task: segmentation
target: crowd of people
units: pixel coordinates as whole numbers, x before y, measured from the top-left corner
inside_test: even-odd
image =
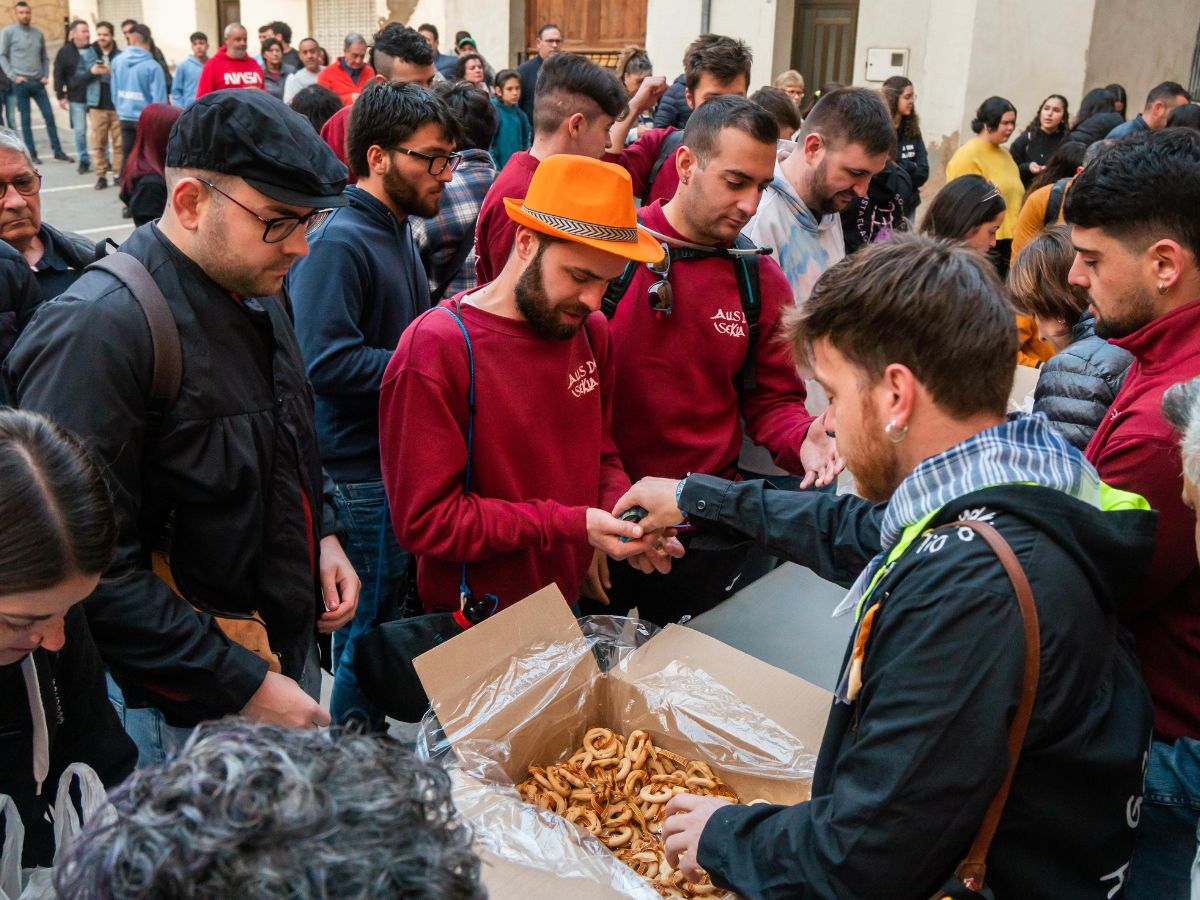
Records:
[[[735,37],[699,35],[670,83],[638,46],[623,51],[614,71],[563,49],[563,29],[546,22],[530,60],[496,72],[465,30],[443,54],[437,28],[387,23],[375,35],[347,34],[337,57],[278,21],[260,28],[254,57],[243,24],[226,26],[218,51],[197,31],[188,58],[170,70],[144,23],[75,22],[53,64],[54,92],[70,114],[79,170],[114,180],[136,228],[115,252],[44,220],[30,103],[41,108],[55,159],[71,162],[54,127],[44,38],[21,1],[0,51],[24,134],[0,127],[0,553],[0,785],[25,820],[24,866],[50,865],[56,834],[46,815],[63,771],[86,762],[112,792],[112,810],[87,826],[54,876],[67,897],[249,896],[482,898],[480,863],[440,766],[400,748],[355,672],[356,649],[373,627],[417,614],[457,613],[462,628],[555,583],[576,615],[632,613],[661,626],[706,612],[785,559],[849,590],[839,610],[856,619],[808,801],[789,807],[676,796],[664,829],[668,860],[686,876],[754,897],[931,897],[984,889],[984,872],[968,852],[982,823],[994,825],[985,878],[997,897],[1183,898],[1200,889],[1200,525],[1200,111],[1181,84],[1164,80],[1130,119],[1120,84],[1088,91],[1073,119],[1066,95],[1050,94],[1022,132],[1011,101],[986,97],[946,167],[947,183],[920,207],[931,168],[911,79],[810,92],[795,70],[752,92],[752,49]],[[1012,411],[1017,366],[1038,369],[1031,410]],[[322,669],[334,677],[329,709],[319,703]]]

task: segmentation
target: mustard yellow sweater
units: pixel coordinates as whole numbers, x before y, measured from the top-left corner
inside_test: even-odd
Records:
[[[1018,167],[1007,149],[991,143],[979,137],[975,137],[961,146],[952,157],[947,166],[947,181],[968,174],[977,174],[997,185],[1007,206],[1004,220],[996,236],[998,240],[1011,239],[1015,233],[1017,219],[1025,190]]]

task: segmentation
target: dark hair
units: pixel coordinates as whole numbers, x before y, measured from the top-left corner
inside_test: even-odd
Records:
[[[330,63],[330,57],[328,51],[324,48],[318,43],[318,48],[320,51],[323,66],[328,66]]]
[[[194,42],[198,40],[202,40],[208,43],[208,36],[203,32],[197,31],[192,33],[189,37],[189,43]]]
[[[871,380],[881,378],[887,366],[899,363],[909,368],[939,407],[960,420],[981,413],[1004,415],[1011,388],[1018,342],[1012,308],[992,264],[980,254],[950,241],[899,233],[886,242],[870,244],[830,268],[820,277],[807,301],[785,314],[784,337],[791,342],[798,359],[810,358],[813,342],[823,338]]]
[[[123,32],[127,25],[133,26],[138,24],[137,20],[130,18],[121,21],[120,27]],[[20,1],[24,3],[24,0]],[[24,5],[28,5],[27,3]]]
[[[560,53],[547,58],[541,67],[535,88],[533,125],[535,132],[543,134],[553,132],[568,118],[576,112],[592,113],[586,108],[580,109],[579,98],[590,100],[605,114],[620,119],[627,109],[627,95],[624,87],[613,74],[580,55],[571,53]]]
[[[397,59],[415,66],[429,66],[434,64],[432,48],[428,41],[414,30],[399,23],[389,23],[373,36],[371,55],[372,68],[379,74],[386,78],[390,78],[392,63]]]
[[[1113,96],[1104,88],[1096,88],[1091,90],[1084,96],[1075,120],[1071,127],[1073,131],[1093,116],[1104,113],[1110,113],[1115,111]]]
[[[685,49],[683,61],[686,88],[690,92],[695,91],[703,74],[707,73],[721,84],[728,84],[740,76],[744,76],[748,87],[753,59],[752,49],[744,42],[727,36],[712,34],[702,34]]]
[[[838,89],[821,96],[804,121],[803,137],[817,132],[830,147],[858,144],[870,155],[886,153],[891,157],[895,154],[897,139],[891,117],[883,101],[877,93],[865,88],[848,87]]]
[[[1088,304],[1087,290],[1069,283],[1068,277],[1075,255],[1068,226],[1058,225],[1042,231],[1027,243],[1016,256],[1009,271],[1007,284],[1015,306],[1020,314],[1048,319],[1060,319],[1071,329],[1077,324]]]
[[[16,0],[18,1],[14,4],[14,8],[30,8],[30,3],[25,0]]]
[[[106,20],[101,20],[95,23],[95,27],[97,30],[103,27],[107,28],[111,33],[115,33],[116,29],[112,23]]]
[[[276,20],[269,25],[277,37],[281,38],[283,43],[290,43],[292,36],[292,29],[283,21]]]
[[[421,126],[432,123],[439,125],[447,138],[454,143],[458,143],[460,136],[458,124],[448,108],[428,90],[416,84],[386,82],[369,86],[351,107],[346,138],[346,157],[350,169],[359,179],[369,176],[367,153],[371,146],[391,148],[406,140]]]
[[[146,106],[140,115],[136,126],[135,139],[122,170],[120,181],[122,192],[127,195],[132,195],[136,181],[150,174],[165,178],[165,163],[167,146],[172,127],[183,111],[180,107],[162,103],[153,103]]]
[[[920,228],[920,232],[931,237],[963,241],[974,228],[994,219],[1008,208],[1003,197],[996,185],[976,174],[966,174],[949,181],[935,196],[928,208]]]
[[[416,30],[418,33],[423,32],[428,32],[433,35],[434,39],[435,40],[440,42],[440,36],[439,31],[435,25],[429,23],[425,23],[418,26]]]
[[[985,127],[990,131],[997,130],[1004,115],[1010,112],[1016,113],[1016,108],[1011,102],[1004,98],[997,96],[990,96],[980,105],[971,124],[971,130],[976,134],[981,134]]]
[[[1182,96],[1189,102],[1193,99],[1190,94],[1181,84],[1171,81],[1165,81],[1152,88],[1147,95],[1145,107],[1149,107],[1155,102],[1159,101],[1166,102]]]
[[[759,104],[739,95],[721,95],[704,102],[692,112],[685,127],[683,143],[697,158],[700,166],[704,167],[717,152],[721,131],[730,128],[740,131],[761,143],[775,145],[778,139],[779,129],[776,119]]]
[[[1026,195],[1048,184],[1052,184],[1063,178],[1073,178],[1082,165],[1089,145],[1078,141],[1064,141],[1047,161],[1042,170],[1032,181]]]
[[[135,24],[130,30],[130,34],[136,34],[146,42],[147,46],[152,46],[152,34],[150,29],[148,26],[141,24]]]
[[[457,58],[453,71],[453,75],[454,79],[460,81],[465,80],[467,63],[472,60],[478,60],[480,64],[485,70],[485,82],[486,80],[486,66],[483,57],[477,53],[468,53]]]
[[[622,52],[615,67],[615,74],[618,79],[622,79],[628,74],[653,73],[653,68],[650,58],[645,50],[635,45],[629,45]]]
[[[301,897],[440,898],[444,900],[481,900],[486,897],[471,831],[453,803],[450,778],[439,764],[422,760],[388,736],[337,731],[308,731],[230,719],[201,725],[181,750],[162,762],[138,770],[111,795],[112,810],[92,818],[54,874],[58,896],[87,900],[134,897]]]
[[[329,119],[339,111],[343,105],[337,94],[322,85],[314,84],[301,89],[293,96],[289,104],[293,110],[307,118],[318,135]]]
[[[1124,117],[1127,111],[1127,97],[1125,88],[1120,83],[1114,83],[1106,86],[1106,90],[1111,94],[1114,100],[1114,104],[1118,102],[1122,104],[1123,108],[1120,113]]]
[[[1069,118],[1069,101],[1063,95],[1055,93],[1047,96],[1038,106],[1035,114],[1026,127],[1025,131],[1031,135],[1036,134],[1040,129],[1040,113],[1045,104],[1052,99],[1056,99],[1060,101],[1063,107],[1063,115],[1055,134],[1066,134],[1068,130]]]
[[[550,29],[558,30],[561,34],[562,29],[556,24],[547,22],[541,25],[538,30],[537,35],[538,39],[543,39],[545,32]]]
[[[1082,160],[1081,165],[1085,167],[1092,164],[1098,158],[1109,151],[1114,146],[1118,143],[1118,139],[1103,138],[1088,145]]]
[[[443,102],[458,123],[461,134],[459,149],[476,149],[487,150],[490,146],[497,127],[497,113],[487,94],[471,84],[462,82],[454,83],[443,82],[433,86],[433,94]]]
[[[1196,129],[1200,129],[1200,105],[1190,101],[1190,103],[1180,105],[1171,110],[1168,116],[1167,123],[1168,128],[1180,127]]]
[[[1132,248],[1140,248],[1166,236],[1179,242],[1200,262],[1200,216],[1195,215],[1200,206],[1200,133],[1186,127],[1140,133],[1123,139],[1083,170],[1065,197],[1064,221],[1086,228],[1098,228]]]
[[[282,51],[282,42],[278,39],[273,37],[265,39],[260,46],[260,53],[264,55],[267,50],[277,46]]]
[[[749,100],[756,103],[769,113],[776,122],[780,130],[785,129],[791,134],[800,129],[802,122],[797,108],[790,98],[782,89],[766,86],[759,89],[749,96]]]
[[[880,93],[887,107],[889,113],[893,118],[899,115],[898,110],[899,100],[905,89],[913,85],[912,81],[904,76],[892,76],[883,82]],[[921,137],[919,118],[915,108],[911,114],[900,116],[899,133],[905,140],[914,140]]]
[[[53,587],[74,574],[93,575],[103,573],[110,565],[116,544],[117,528],[109,492],[101,473],[79,441],[41,414],[0,407],[0,523],[0,594],[31,592]]]
[[[502,87],[505,83],[513,78],[520,78],[519,73],[514,69],[503,69],[495,74],[493,81],[493,86],[497,88]]]
[[[75,19],[69,23],[67,31],[69,33],[75,30],[78,26],[82,25],[87,26],[88,24],[85,20],[79,19]]]

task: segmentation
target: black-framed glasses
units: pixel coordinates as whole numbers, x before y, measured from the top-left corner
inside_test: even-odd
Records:
[[[39,192],[42,181],[42,175],[35,170],[31,173],[21,174],[8,181],[0,180],[0,198],[6,196],[10,186],[23,196],[33,196]]]
[[[392,150],[428,161],[428,171],[431,176],[439,176],[448,166],[452,175],[462,161],[461,153],[453,152],[443,155],[430,155],[404,147],[393,147]]]
[[[200,182],[223,196],[258,219],[265,225],[262,240],[266,243],[277,243],[286,239],[300,226],[304,226],[306,236],[311,235],[325,220],[333,210],[329,208],[313,210],[303,216],[288,216],[266,219],[205,179],[197,178]]]
[[[648,299],[650,307],[658,319],[671,315],[673,308],[673,289],[668,279],[671,262],[669,248],[663,243],[664,256],[658,262],[645,264],[650,271],[662,277],[648,287]]]

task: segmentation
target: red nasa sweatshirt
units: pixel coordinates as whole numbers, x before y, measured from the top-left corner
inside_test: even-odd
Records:
[[[223,46],[215,55],[206,62],[201,72],[196,93],[197,98],[218,90],[234,88],[264,88],[264,74],[257,62],[248,56],[240,60],[229,57],[227,49]]]
[[[460,563],[468,561],[467,579],[474,595],[496,594],[502,609],[553,582],[573,604],[593,554],[586,535],[586,508],[610,509],[630,485],[610,436],[613,375],[610,338],[604,317],[594,313],[574,339],[555,340],[538,337],[524,320],[508,319],[462,303],[461,310],[475,356],[476,408],[470,492],[463,491],[467,451],[469,367],[464,336],[451,315],[434,308],[416,319],[405,332],[385,372],[381,390],[380,439],[383,477],[398,542],[417,556],[418,590],[428,612],[453,610],[459,607]]]

